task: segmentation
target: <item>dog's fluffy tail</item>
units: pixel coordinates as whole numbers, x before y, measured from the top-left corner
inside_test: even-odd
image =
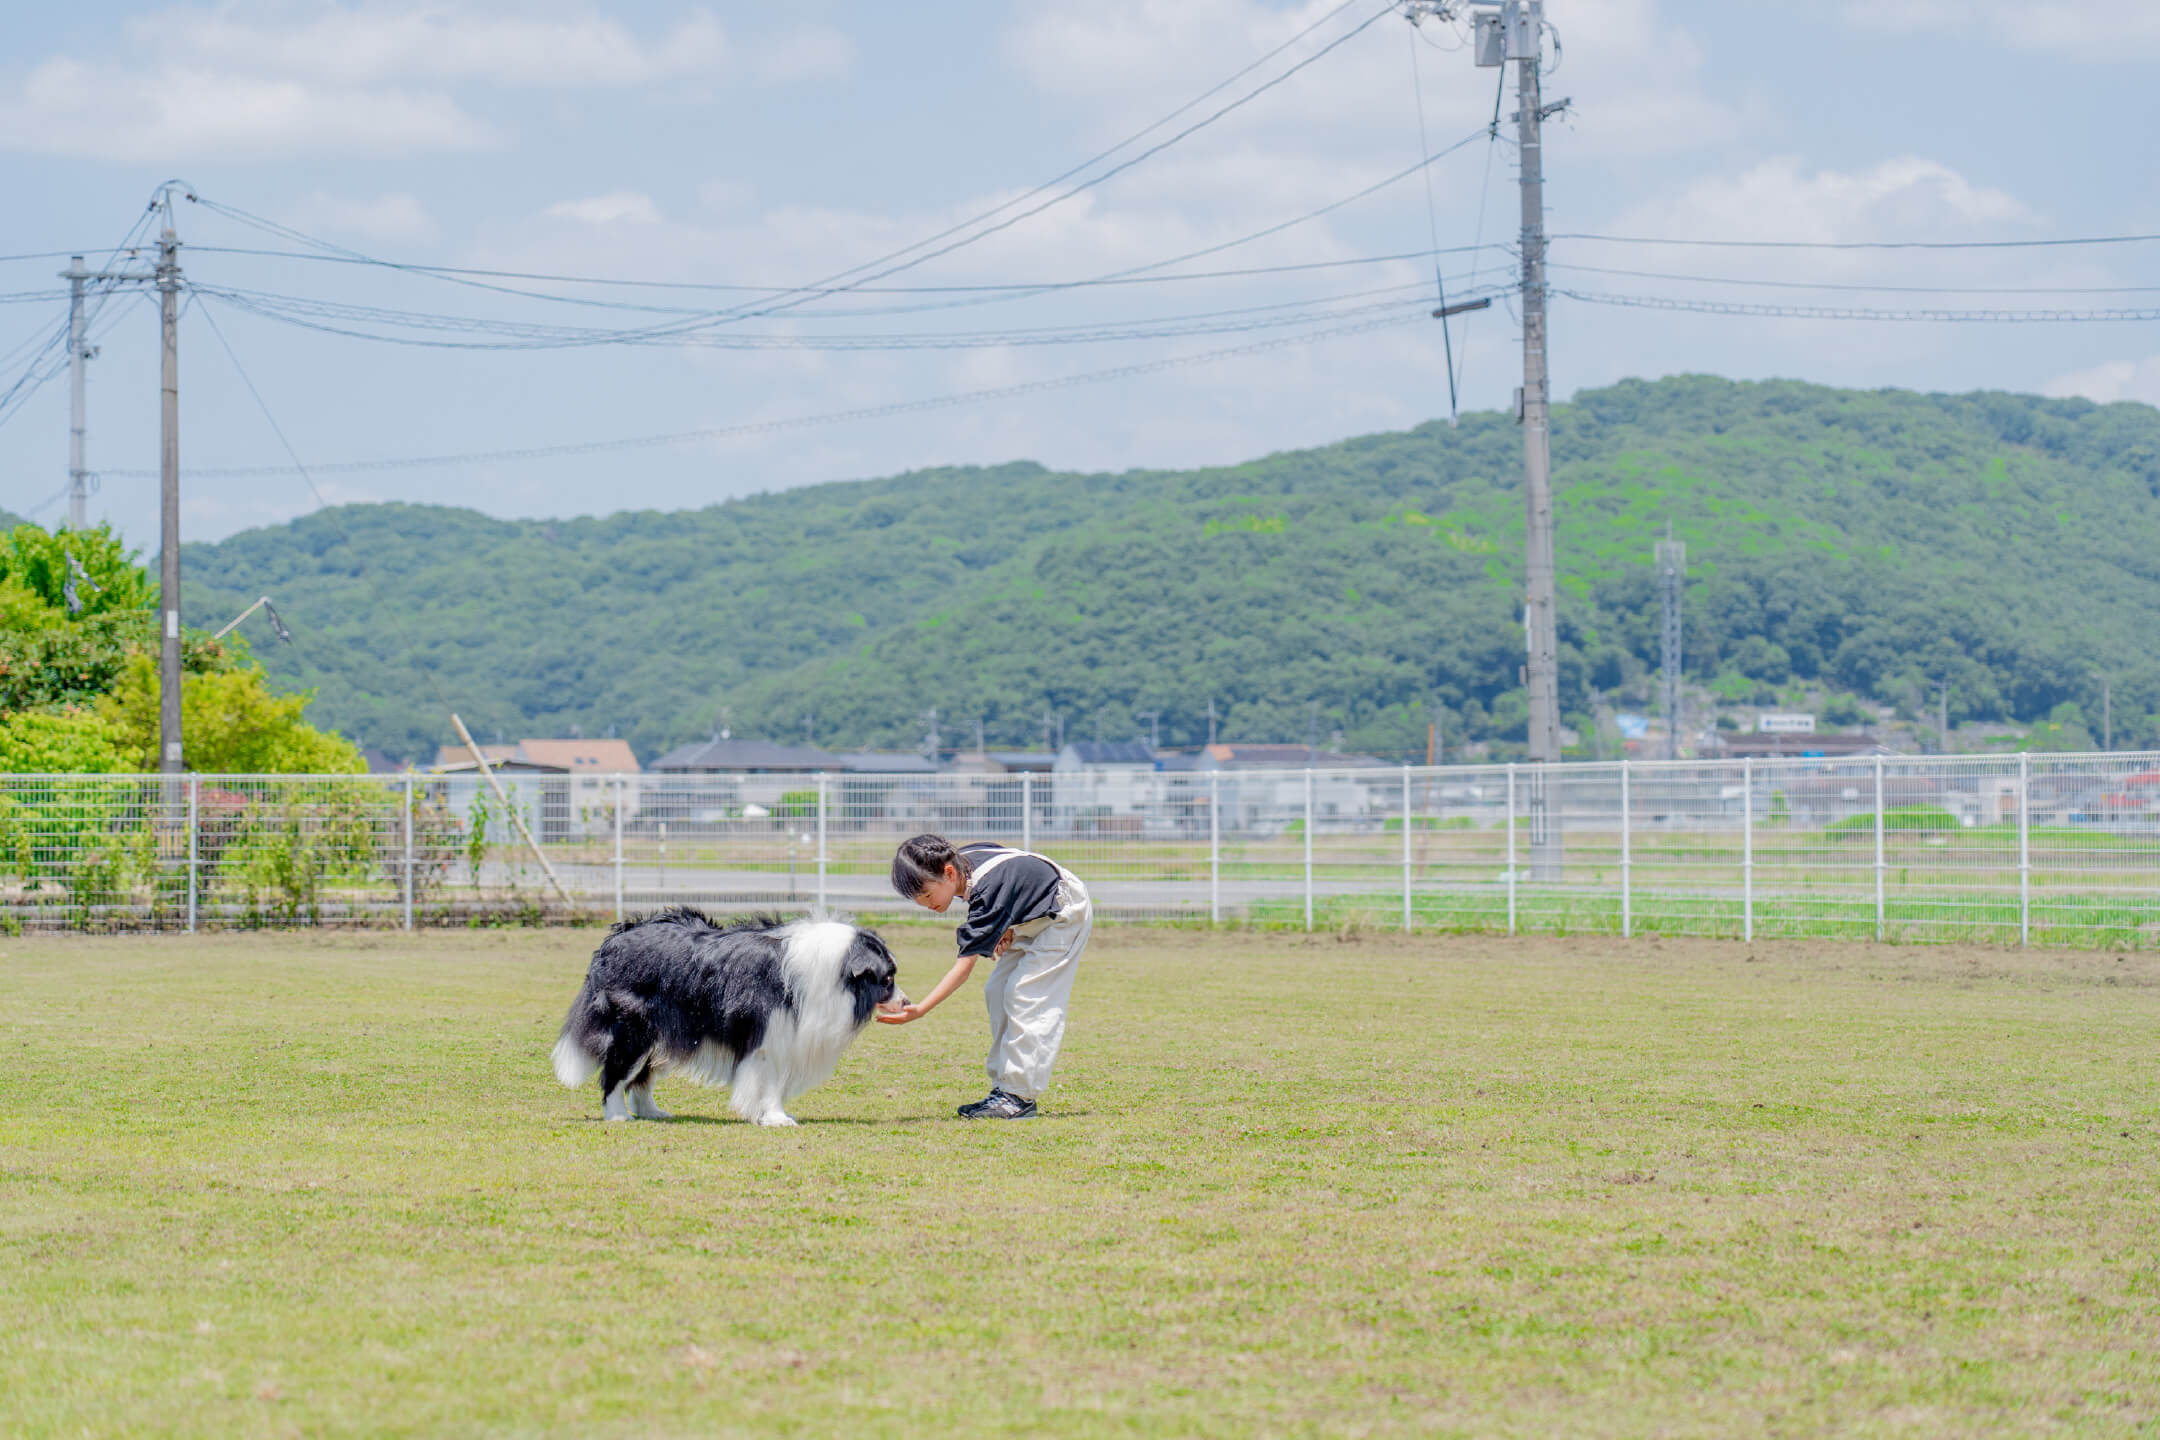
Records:
[[[581,988],[570,1009],[551,1055],[555,1075],[564,1087],[577,1088],[590,1081],[600,1068],[605,1050],[606,1035],[595,1035],[592,997],[588,988]],[[593,1053],[592,1044],[597,1038],[601,1043],[601,1053]]]
[[[553,1046],[552,1059],[555,1075],[565,1087],[578,1088],[591,1080],[600,1067],[600,1059],[589,1054],[572,1034],[564,1033]]]

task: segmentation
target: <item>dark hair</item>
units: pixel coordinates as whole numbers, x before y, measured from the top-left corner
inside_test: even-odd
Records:
[[[897,848],[891,867],[891,883],[898,896],[912,901],[926,890],[930,883],[942,877],[948,864],[955,867],[964,878],[972,872],[972,861],[944,837],[932,834],[921,834],[906,840]]]

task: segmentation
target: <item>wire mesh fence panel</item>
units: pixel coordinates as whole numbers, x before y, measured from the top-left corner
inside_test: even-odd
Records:
[[[2027,797],[2026,848],[2030,891],[2029,916],[2032,944],[2117,947],[2160,944],[2160,760],[2146,755],[2127,765],[2117,756],[2030,756],[2023,779]]]
[[[1142,763],[1058,771],[592,775],[506,770],[495,775],[249,776],[0,775],[0,928],[94,930],[525,923],[610,919],[679,902],[727,911],[920,914],[889,888],[893,847],[918,832],[1028,846],[1083,877],[1105,919],[1198,924],[1828,938],[2160,947],[2160,755],[1821,758],[1417,768],[1161,769]]]
[[[1876,767],[1871,760],[1800,760],[1757,761],[1748,808],[1756,819],[1751,836],[1754,935],[1765,938],[1871,938],[1877,933],[1875,826]]]
[[[1883,760],[1881,850],[1883,870],[1882,928],[1885,939],[1916,942],[1958,940],[2016,943],[2019,937],[2018,862],[2018,761],[2014,756]]]
[[[1633,893],[1623,861],[1627,837],[1621,823],[1622,767],[1615,765],[1519,767],[1516,870],[1517,929],[1532,933],[1565,934],[1577,933],[1620,934],[1631,915]]]
[[[1405,772],[1411,790],[1410,849],[1411,918],[1414,928],[1505,931],[1508,925],[1508,826],[1510,822],[1505,767],[1446,767]]]
[[[1634,923],[1636,933],[1738,937],[1746,932],[1747,829],[1753,818],[1745,789],[1748,779],[1745,767],[1721,763],[1675,761],[1630,765],[1628,822],[1633,860],[1630,873],[1639,893]]]

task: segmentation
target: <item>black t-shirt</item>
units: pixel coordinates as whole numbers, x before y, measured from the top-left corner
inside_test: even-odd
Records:
[[[999,855],[1010,855],[978,879],[971,874],[967,898],[968,915],[956,934],[960,956],[991,954],[1006,930],[1057,912],[1060,875],[1055,864],[1038,855],[986,842],[960,847],[977,872]]]

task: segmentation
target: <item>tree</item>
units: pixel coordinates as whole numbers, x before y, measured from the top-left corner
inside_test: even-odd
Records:
[[[32,711],[0,715],[0,773],[30,774],[117,773],[133,768],[118,729],[105,717],[90,709],[75,708],[57,711]]]
[[[302,716],[313,692],[274,694],[265,670],[249,661],[223,670],[182,677],[182,722],[188,765],[195,770],[245,774],[325,774],[366,772],[366,762],[352,742],[309,726]],[[110,723],[133,767],[147,772],[157,769],[160,726],[158,670],[155,658],[139,652],[131,657],[116,688],[98,704],[99,714]]]
[[[0,772],[93,773],[157,769],[158,724],[155,587],[145,569],[108,528],[53,533],[22,523],[0,537]],[[194,630],[182,634],[183,718],[194,768],[262,773],[345,773],[367,768],[350,742],[312,728],[301,716],[313,692],[279,695],[243,645],[222,643]]]

